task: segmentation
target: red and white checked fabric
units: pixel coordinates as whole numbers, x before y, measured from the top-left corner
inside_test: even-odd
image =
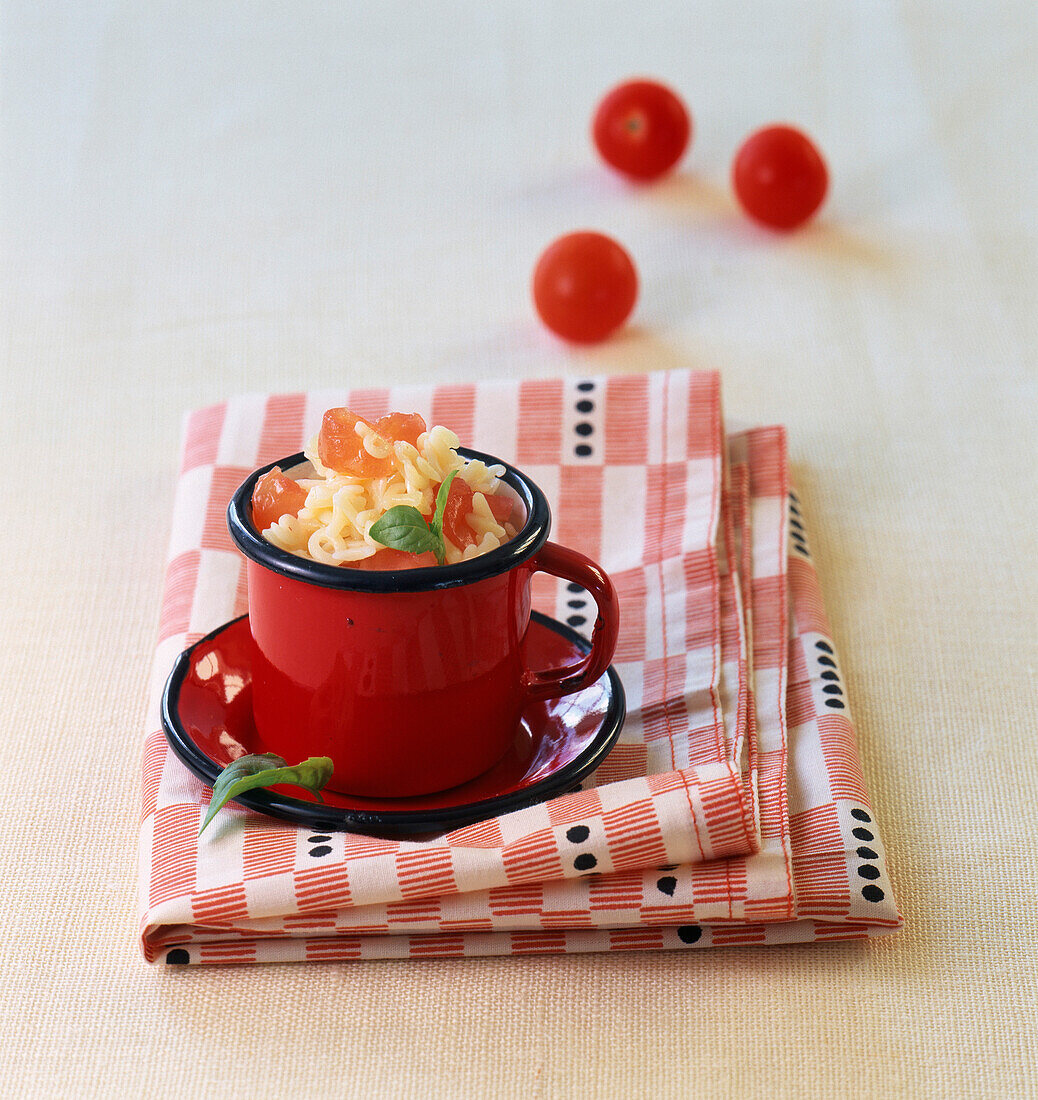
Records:
[[[140,850],[142,947],[149,961],[198,964],[647,949],[858,938],[900,927],[877,827],[863,785],[847,698],[811,558],[800,507],[789,485],[784,430],[763,427],[725,437],[717,375],[680,371],[647,375],[241,397],[190,415],[186,426],[145,746]],[[315,847],[305,830],[230,806],[199,841],[198,828],[212,792],[169,752],[159,721],[160,690],[179,651],[247,608],[243,561],[225,531],[224,512],[231,493],[254,467],[300,450],[327,407],[346,403],[369,417],[400,408],[453,428],[463,441],[519,465],[545,490],[553,509],[553,539],[592,556],[608,570],[621,596],[621,632],[614,661],[627,693],[628,716],[620,739],[600,769],[576,792],[431,839],[402,841],[339,833]],[[567,618],[565,585],[537,574],[534,606],[559,619]]]

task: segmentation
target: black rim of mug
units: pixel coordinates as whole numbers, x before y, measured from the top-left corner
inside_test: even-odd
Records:
[[[527,511],[527,520],[515,537],[492,551],[458,564],[387,571],[368,571],[327,564],[300,557],[283,550],[264,539],[251,522],[251,495],[258,480],[276,465],[286,472],[308,460],[302,451],[256,469],[234,493],[227,510],[228,529],[235,544],[246,557],[274,573],[312,585],[340,590],[377,593],[430,591],[470,584],[507,572],[539,551],[547,539],[551,523],[550,509],[543,491],[523,473],[496,457],[460,446],[457,452],[464,458],[504,467],[503,481],[516,492]]]

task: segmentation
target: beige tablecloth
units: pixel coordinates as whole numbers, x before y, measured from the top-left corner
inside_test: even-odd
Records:
[[[0,968],[0,1096],[1025,1096],[1038,1090],[1034,950],[1036,489],[1035,13],[1032,4],[758,4],[377,4],[300,9],[274,5],[46,5],[13,0],[0,9],[2,436],[10,459],[3,490],[0,709]],[[874,943],[595,956],[400,961],[174,972],[147,968],[135,943],[139,746],[184,411],[239,392],[648,371],[676,367],[721,370],[729,416],[788,425],[796,480],[807,511],[827,517],[812,544],[855,713],[868,790],[882,821],[904,932]],[[541,331],[528,306],[528,276],[539,250],[558,233],[588,225],[615,234],[630,250],[643,276],[639,308],[625,334],[592,350],[572,351]],[[685,95],[696,121],[694,145],[679,174],[654,188],[631,191],[596,162],[586,138],[589,113],[603,89],[637,71],[662,77]],[[832,168],[833,194],[815,226],[781,239],[751,228],[735,211],[727,184],[731,155],[746,132],[775,118],[799,123],[817,138]]]

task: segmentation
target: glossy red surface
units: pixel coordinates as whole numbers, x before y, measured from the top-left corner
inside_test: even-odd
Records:
[[[522,566],[469,585],[424,592],[374,593],[327,589],[282,576],[250,560],[248,567],[250,620],[256,648],[253,659],[253,702],[258,731],[271,750],[291,761],[318,754],[335,761],[334,789],[351,794],[406,796],[452,787],[490,768],[511,744],[526,697],[519,644],[529,622],[529,571]]]
[[[619,599],[608,576],[595,562],[572,550],[547,542],[530,564],[530,572],[542,571],[582,585],[595,599],[598,612],[592,635],[590,652],[579,661],[548,669],[529,666],[524,676],[524,682],[531,696],[542,699],[554,698],[579,689],[597,680],[607,669],[614,653],[619,632]]]
[[[255,644],[252,667],[253,705],[258,733],[272,751],[292,762],[311,756],[331,756],[336,768],[330,786],[343,793],[365,796],[408,797],[456,786],[488,770],[509,748],[528,699],[564,696],[598,680],[612,659],[618,626],[618,606],[611,582],[595,564],[578,554],[547,542],[537,554],[496,575],[453,587],[409,592],[331,589],[286,576],[252,559],[248,561],[250,623]],[[540,570],[581,583],[597,600],[599,611],[590,654],[556,667],[531,671],[520,651],[530,618],[530,580]]]
[[[556,700],[528,700],[513,728],[503,755],[479,776],[451,789],[409,798],[362,797],[326,789],[323,793],[327,807],[361,813],[430,811],[482,802],[534,786],[576,762],[592,746],[617,700],[607,676],[572,694]],[[259,734],[253,719],[253,645],[248,617],[230,623],[194,648],[182,683],[173,701],[174,715],[191,745],[219,769],[246,753],[280,752]],[[585,651],[536,619],[532,620],[519,654],[526,668],[540,669],[581,664]],[[317,801],[297,787],[281,787],[273,790],[303,801]]]

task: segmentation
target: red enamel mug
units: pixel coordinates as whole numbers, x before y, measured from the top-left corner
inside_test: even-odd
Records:
[[[332,790],[361,796],[404,797],[441,791],[472,779],[494,765],[513,743],[523,710],[531,699],[555,698],[582,690],[603,676],[613,656],[619,625],[618,601],[612,583],[600,567],[585,556],[547,541],[552,517],[544,493],[521,472],[491,456],[460,447],[461,456],[505,467],[501,480],[525,511],[526,521],[513,539],[487,554],[457,564],[380,572],[328,565],[291,554],[264,540],[251,521],[251,498],[256,481],[275,464],[290,474],[307,460],[301,453],[257,470],[238,488],[227,510],[230,535],[247,559],[249,619],[254,645],[252,673],[254,718],[263,747],[293,763],[314,755],[333,759]],[[551,669],[528,669],[523,662],[522,644],[530,622],[532,576],[539,570],[579,584],[595,598],[598,611],[589,654],[575,664]]]

